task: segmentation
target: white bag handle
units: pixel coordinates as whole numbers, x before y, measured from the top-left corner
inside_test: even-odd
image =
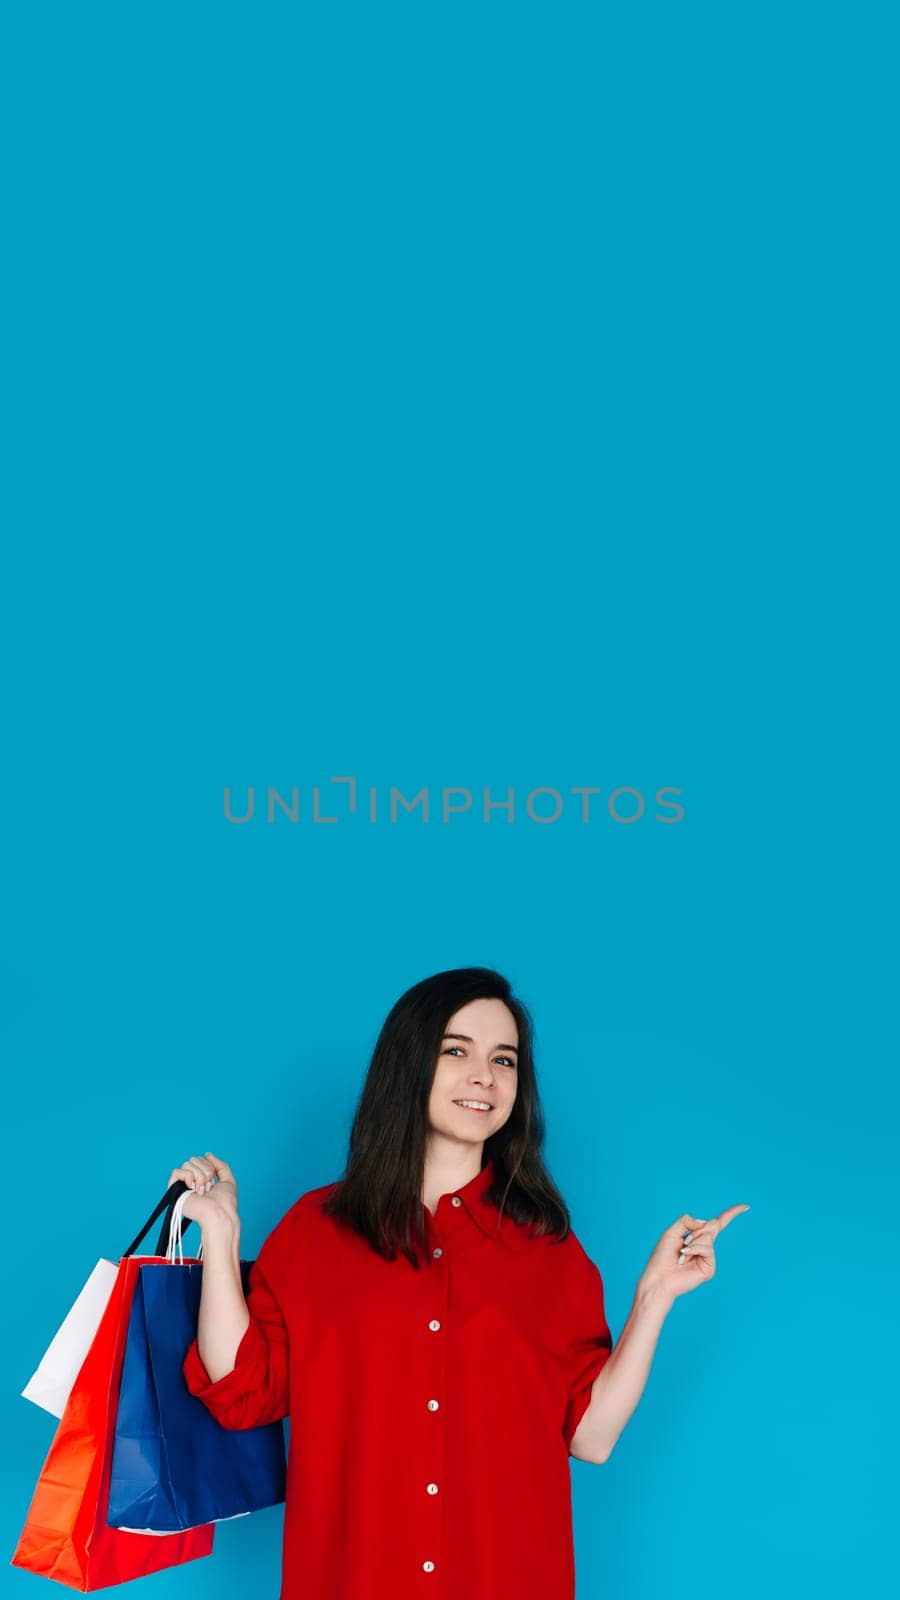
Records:
[[[183,1207],[186,1199],[194,1192],[186,1189],[177,1199],[172,1210],[169,1237],[167,1246],[166,1259],[169,1264],[176,1264],[176,1248],[178,1253],[178,1264],[184,1265],[182,1236],[183,1218]],[[202,1236],[195,1255],[202,1259]]]

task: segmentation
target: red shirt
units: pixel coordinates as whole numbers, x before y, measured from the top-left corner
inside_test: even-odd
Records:
[[[490,1161],[473,1180],[425,1212],[430,1258],[418,1272],[402,1254],[388,1262],[355,1232],[320,1210],[335,1184],[304,1193],[268,1236],[251,1271],[248,1293],[250,1317],[232,1372],[211,1384],[193,1342],[182,1367],[188,1388],[226,1428],[241,1429],[291,1415],[281,1600],[572,1600],[575,1583],[568,1446],[590,1399],[592,1382],[612,1352],[601,1275],[572,1232],[560,1244],[504,1217],[483,1197],[495,1175]]]

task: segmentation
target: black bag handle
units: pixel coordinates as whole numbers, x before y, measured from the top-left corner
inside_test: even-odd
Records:
[[[156,1252],[157,1256],[166,1256],[171,1231],[172,1213],[175,1203],[181,1194],[189,1188],[183,1180],[177,1180],[169,1188],[128,1248],[123,1253],[124,1257],[133,1255],[156,1220],[164,1210],[169,1210],[159,1237]],[[190,1224],[192,1219],[182,1216],[182,1233]]]

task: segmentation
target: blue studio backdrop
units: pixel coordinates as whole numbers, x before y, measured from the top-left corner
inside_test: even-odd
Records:
[[[450,965],[496,965],[533,1009],[548,1165],[603,1276],[614,1339],[658,1235],[680,1215],[750,1204],[718,1240],[716,1278],[673,1306],[640,1404],[605,1466],[572,1461],[578,1600],[746,1600],[886,1594],[895,1588],[893,1170],[898,1120],[883,909],[890,904],[890,597],[883,552],[895,518],[896,250],[889,200],[897,126],[890,10],[884,6],[247,8],[36,4],[3,18],[5,524],[0,630],[5,685],[0,1026],[10,1237],[2,1352],[2,1537],[11,1556],[54,1425],[19,1393],[98,1256],[117,1257],[185,1157],[212,1148],[236,1169],[248,1259],[298,1194],[340,1175],[354,1106],[381,1022],[405,987]],[[218,1526],[212,1559],[140,1581],[149,1596],[276,1596],[283,1506]],[[37,1593],[33,1577],[0,1564],[1,1594]]]

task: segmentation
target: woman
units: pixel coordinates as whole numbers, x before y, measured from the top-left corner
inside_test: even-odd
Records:
[[[531,1016],[498,972],[477,967],[442,972],[413,986],[394,1004],[378,1038],[351,1131],[349,1155],[342,1180],[302,1194],[265,1240],[242,1296],[236,1180],[229,1165],[208,1151],[171,1172],[194,1190],[183,1208],[202,1228],[204,1273],[198,1332],[183,1365],[188,1388],[226,1428],[245,1428],[292,1416],[284,1525],[282,1600],[553,1600],[572,1600],[574,1583],[569,1457],[604,1463],[641,1397],[662,1323],[675,1298],[714,1275],[714,1238],[744,1206],[707,1221],[683,1215],[662,1235],[639,1281],[629,1317],[614,1351],[605,1315],[602,1278],[570,1228],[568,1211],[542,1162],[543,1123],[533,1062]]]

